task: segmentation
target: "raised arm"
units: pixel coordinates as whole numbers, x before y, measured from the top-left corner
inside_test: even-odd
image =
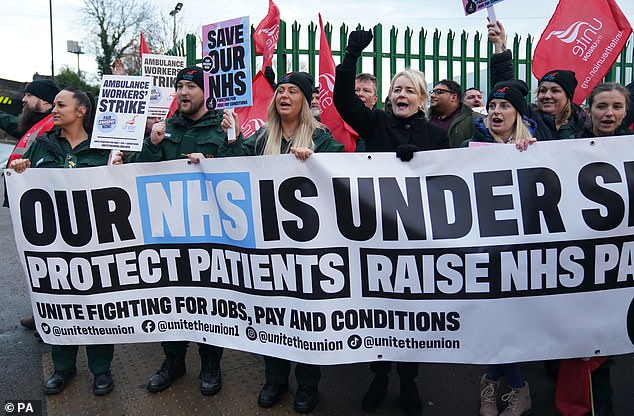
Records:
[[[506,81],[514,78],[513,70],[512,55],[511,50],[506,48],[506,32],[502,23],[497,19],[497,25],[491,22],[487,23],[487,30],[488,38],[494,45],[494,55],[491,56],[490,69],[489,68],[490,84],[491,87],[501,81]]]
[[[372,129],[372,110],[368,109],[354,91],[355,87],[356,65],[363,49],[369,45],[372,40],[372,35],[371,31],[358,30],[350,33],[348,43],[342,63],[336,67],[336,75],[333,96],[335,107],[345,122],[349,124],[353,129],[363,137],[367,137]]]

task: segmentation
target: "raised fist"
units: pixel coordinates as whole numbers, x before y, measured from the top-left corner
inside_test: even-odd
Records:
[[[373,38],[372,32],[369,29],[368,31],[362,30],[355,30],[350,33],[348,40],[348,44],[345,51],[356,57],[360,56],[362,51],[370,44]]]

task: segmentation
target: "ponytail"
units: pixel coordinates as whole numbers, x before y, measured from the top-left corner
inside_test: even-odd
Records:
[[[78,102],[78,106],[81,107],[82,106],[86,108],[86,114],[83,121],[83,127],[90,137],[92,133],[94,118],[96,110],[95,99],[92,93],[83,91],[74,87],[68,87],[63,89],[70,92],[71,92],[74,99]]]

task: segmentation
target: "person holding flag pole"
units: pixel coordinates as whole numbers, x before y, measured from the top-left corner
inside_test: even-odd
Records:
[[[583,109],[572,101],[578,83],[576,79],[574,71],[561,69],[550,69],[539,79],[536,104],[528,105],[527,116],[537,122],[536,138],[541,141],[572,138],[579,137],[583,128],[586,119],[586,115]],[[506,48],[506,30],[499,20],[493,22],[489,20],[487,26],[488,38],[494,45],[494,54],[491,58],[490,76],[492,85],[509,80],[513,78],[512,52]]]

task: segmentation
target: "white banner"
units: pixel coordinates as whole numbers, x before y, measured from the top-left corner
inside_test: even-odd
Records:
[[[410,163],[403,163],[392,154],[316,154],[302,164],[293,155],[206,159],[200,164],[188,164],[185,160],[83,169],[30,169],[21,175],[7,171],[7,182],[17,245],[27,277],[38,327],[44,342],[56,344],[126,343],[184,339],[312,363],[331,364],[379,360],[461,363],[490,363],[621,354],[634,351],[634,216],[630,202],[634,197],[634,137],[537,143],[521,154],[511,145],[417,153]]]

